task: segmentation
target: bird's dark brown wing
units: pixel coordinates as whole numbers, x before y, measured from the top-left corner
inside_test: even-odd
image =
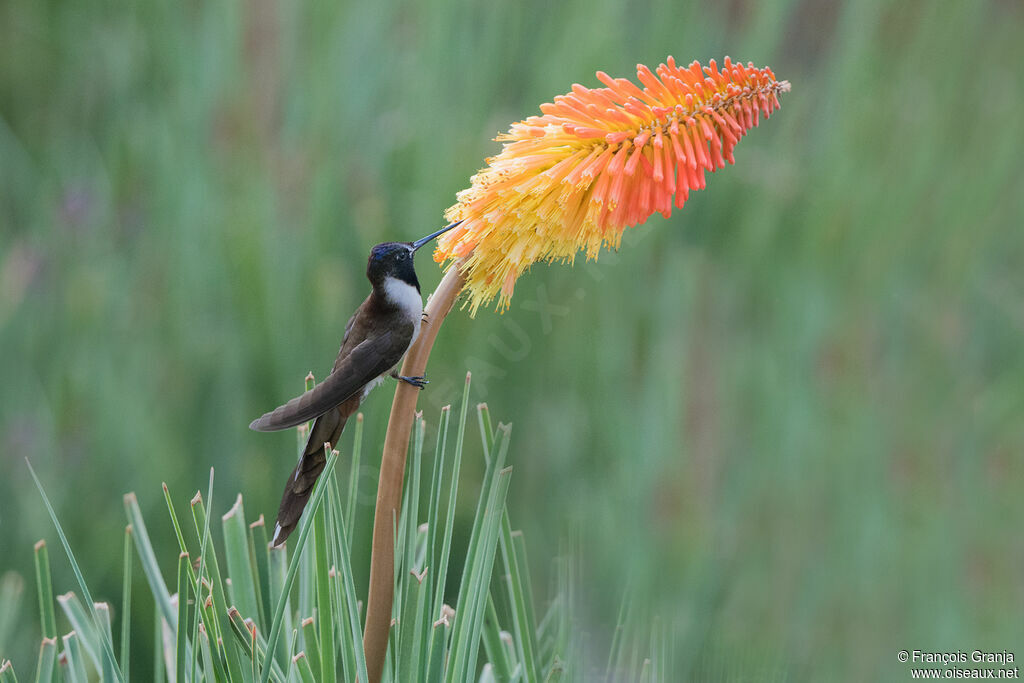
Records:
[[[368,383],[394,366],[408,347],[409,338],[389,331],[379,336],[366,339],[353,348],[335,367],[334,371],[322,382],[310,390],[252,422],[249,428],[257,431],[275,431],[293,427],[323,414],[357,393]]]

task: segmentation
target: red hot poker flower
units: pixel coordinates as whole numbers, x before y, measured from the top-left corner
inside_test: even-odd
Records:
[[[540,107],[542,114],[513,124],[508,132],[495,139],[505,143],[499,154],[486,160],[487,166],[471,178],[471,187],[457,194],[458,203],[446,210],[447,219],[463,223],[440,238],[434,257],[439,263],[464,257],[471,315],[498,295],[498,310],[507,308],[516,279],[537,260],[572,262],[578,251],[585,249],[587,258],[596,258],[603,246],[618,248],[624,228],[641,223],[656,211],[668,218],[674,206],[681,209],[691,190],[705,188],[705,171],[714,171],[734,162],[733,150],[738,140],[779,106],[778,93],[790,90],[788,81],[778,81],[770,69],[739,64],[726,57],[720,69],[713,59],[706,68],[695,62],[680,68],[671,56],[653,72],[642,64],[636,70],[642,89],[629,80],[596,73],[605,87],[593,89],[573,84],[572,91]]]

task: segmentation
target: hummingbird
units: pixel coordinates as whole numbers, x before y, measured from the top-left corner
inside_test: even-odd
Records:
[[[280,546],[296,527],[316,481],[326,464],[325,444],[334,447],[348,420],[373,388],[383,382],[387,375],[421,389],[428,383],[423,376],[408,377],[398,374],[397,365],[418,335],[423,317],[423,306],[420,287],[414,268],[414,257],[417,250],[438,236],[457,226],[456,222],[414,242],[385,242],[372,247],[368,261],[366,275],[373,289],[348,321],[338,355],[331,372],[320,384],[250,423],[250,429],[257,431],[276,431],[294,427],[315,418],[310,435],[296,466],[285,486],[278,513],[272,545]]]

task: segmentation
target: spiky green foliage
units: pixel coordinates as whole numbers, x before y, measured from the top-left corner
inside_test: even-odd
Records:
[[[66,681],[125,681],[130,654],[133,599],[130,582],[136,559],[143,569],[157,613],[155,680],[168,682],[223,681],[249,683],[366,680],[360,595],[353,577],[350,520],[356,472],[338,473],[339,452],[331,452],[290,551],[269,547],[262,517],[248,523],[240,494],[218,524],[224,543],[218,547],[205,502],[213,497],[213,471],[205,496],[197,492],[190,502],[192,525],[179,516],[172,493],[164,486],[164,495],[179,553],[170,591],[134,494],[124,496],[128,526],[125,532],[119,658],[115,660],[111,611],[106,603],[93,603],[57,516],[51,514],[86,601],[71,591],[55,598],[71,630],[58,641],[44,636],[39,652],[36,681],[51,681],[56,662]],[[487,405],[476,406],[484,470],[464,559],[451,555],[470,401],[470,380],[467,376],[453,439],[449,406],[440,411],[435,448],[427,477],[424,447],[427,421],[417,419],[401,514],[397,521],[394,619],[384,681],[583,681],[590,672],[586,652],[572,633],[571,610],[574,577],[572,569],[561,570],[556,595],[538,624],[522,534],[512,530],[506,503],[513,468],[506,466],[512,429],[507,425],[492,426]],[[650,627],[636,628],[631,658],[614,667],[625,679],[666,680],[663,667],[654,667],[645,644]],[[56,628],[45,542],[36,546],[40,608],[46,628]],[[19,579],[6,578],[0,600],[9,605],[20,591]],[[461,577],[452,592],[453,569],[461,565]],[[13,681],[13,668],[8,665],[4,675]]]

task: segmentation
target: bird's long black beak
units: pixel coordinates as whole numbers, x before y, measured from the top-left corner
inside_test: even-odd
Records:
[[[444,233],[459,225],[463,221],[457,221],[439,230],[412,243],[412,249],[414,252],[427,243]]]

